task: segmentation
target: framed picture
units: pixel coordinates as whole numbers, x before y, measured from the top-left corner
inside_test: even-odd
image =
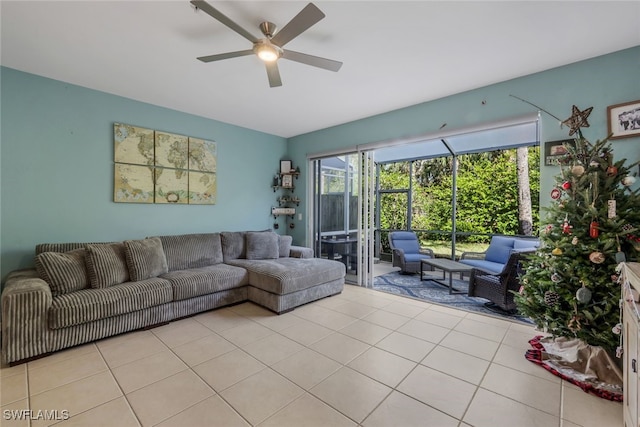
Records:
[[[292,169],[292,164],[291,160],[281,160],[280,163],[280,173],[282,174],[286,173],[290,173]]]
[[[640,136],[640,100],[614,105],[607,107],[608,125],[608,129],[609,135],[612,135],[610,139],[616,139],[629,137]]]
[[[571,139],[563,139],[565,140],[547,141],[545,144],[545,165],[558,165],[558,159],[568,153],[567,147],[568,145],[572,146],[575,144],[575,140]]]
[[[293,176],[289,174],[286,174],[282,176],[282,187],[285,188],[293,188]]]

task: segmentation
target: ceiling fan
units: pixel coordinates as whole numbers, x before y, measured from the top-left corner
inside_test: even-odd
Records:
[[[192,0],[191,3],[195,8],[203,11],[253,43],[252,49],[231,52],[200,57],[196,58],[204,62],[210,62],[237,57],[255,54],[265,63],[270,87],[277,87],[283,85],[277,64],[278,59],[282,58],[312,66],[336,72],[341,68],[342,62],[332,60],[303,53],[282,49],[285,45],[325,17],[324,13],[317,8],[314,4],[310,3],[278,32],[276,25],[270,22],[263,22],[258,26],[265,38],[257,38],[212,6],[203,0]]]

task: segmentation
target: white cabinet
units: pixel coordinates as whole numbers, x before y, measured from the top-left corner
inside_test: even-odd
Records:
[[[640,263],[627,263],[623,265],[623,294],[624,298],[623,313],[623,334],[624,343],[623,364],[624,378],[623,382],[624,392],[624,427],[640,427],[640,422],[638,409],[640,405],[639,380],[639,375],[640,363],[638,359],[639,353],[639,318],[640,304],[635,302],[635,298],[631,291],[640,292]]]

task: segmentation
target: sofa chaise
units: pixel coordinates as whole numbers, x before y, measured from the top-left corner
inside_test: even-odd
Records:
[[[279,314],[311,301],[340,293],[344,287],[345,265],[337,261],[315,258],[311,249],[292,245],[292,238],[269,231],[256,232],[229,232],[150,237],[145,239],[106,243],[66,243],[40,244],[36,246],[35,268],[15,271],[8,275],[1,297],[2,323],[2,357],[4,362],[12,364],[62,349],[145,327],[149,327],[211,309],[249,300]]]

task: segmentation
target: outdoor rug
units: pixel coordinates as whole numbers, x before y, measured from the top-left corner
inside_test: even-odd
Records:
[[[453,280],[454,288],[465,293],[449,295],[449,288],[430,280],[421,281],[419,274],[410,275],[400,274],[398,270],[374,278],[373,289],[391,294],[402,295],[464,310],[476,312],[531,324],[533,323],[529,318],[516,314],[500,313],[484,306],[488,300],[482,298],[470,297],[465,294],[468,290],[468,280]],[[442,274],[439,270],[435,272],[424,272],[425,280],[429,277],[442,280]],[[458,277],[457,272],[453,277]],[[445,283],[448,283],[448,275]]]

